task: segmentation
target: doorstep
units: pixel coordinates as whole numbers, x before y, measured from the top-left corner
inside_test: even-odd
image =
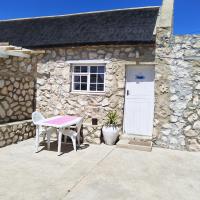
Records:
[[[148,151],[148,152],[152,151],[152,137],[148,136],[131,135],[124,134],[120,136],[120,139],[116,145],[117,147],[121,148],[134,149],[132,150]]]

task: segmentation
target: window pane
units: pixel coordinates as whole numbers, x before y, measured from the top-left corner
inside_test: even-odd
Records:
[[[87,83],[87,76],[81,76],[81,82],[86,83]]]
[[[90,84],[90,91],[96,91],[96,86],[98,85],[94,84]]]
[[[104,83],[104,74],[98,74],[98,83]]]
[[[80,76],[74,76],[74,82],[80,82]]]
[[[96,83],[97,75],[95,74],[91,74],[90,77],[90,82],[92,83]]]
[[[104,89],[104,84],[98,84],[97,87],[97,91],[103,91]]]
[[[74,83],[74,90],[80,90],[80,83]]]
[[[105,69],[105,67],[103,66],[99,66],[98,69],[98,73],[104,73]]]
[[[80,72],[80,66],[74,66],[74,72]]]
[[[90,73],[97,73],[97,66],[91,66],[90,69]]]
[[[83,83],[81,83],[81,90],[87,90],[87,84]]]
[[[74,74],[74,81],[73,85],[74,90],[81,91],[87,91],[87,85],[88,79],[89,77],[90,83],[89,87],[90,91],[104,91],[104,80],[105,66],[89,66],[91,67],[85,66],[75,66],[73,67],[74,73],[78,73],[79,74]],[[80,74],[82,73],[86,73],[88,74]],[[87,73],[89,72],[89,74]]]
[[[81,66],[81,72],[86,73],[87,73],[87,66]]]

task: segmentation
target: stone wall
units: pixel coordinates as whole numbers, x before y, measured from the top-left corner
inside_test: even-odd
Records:
[[[170,68],[171,60],[170,58],[171,48],[172,32],[171,27],[159,27],[157,28],[156,39],[156,53],[155,60],[156,64],[155,69],[155,100],[154,121],[154,130],[153,137],[155,137],[155,141],[161,134],[162,136],[162,130],[164,124],[164,126],[169,123],[169,121],[171,113],[169,102],[170,102],[170,91],[169,87],[170,83],[169,77],[170,73]]]
[[[183,119],[185,123],[184,126],[183,132],[185,136],[186,149],[190,151],[200,151],[200,61],[197,62],[193,61],[192,66],[193,64],[192,78],[192,82],[191,80],[192,86],[192,97],[187,104],[185,109],[184,112]]]
[[[22,59],[16,58],[0,60],[0,123],[27,119],[31,118],[31,114],[34,108],[34,96],[36,99],[36,108],[43,113],[47,118],[53,115],[64,114],[79,115],[84,117],[83,136],[85,141],[100,144],[101,128],[105,121],[106,115],[110,110],[116,110],[119,116],[119,123],[122,129],[125,92],[125,66],[132,64],[136,61],[145,62],[153,62],[156,54],[155,81],[155,106],[154,129],[154,142],[156,146],[167,148],[193,151],[200,150],[200,78],[200,70],[199,63],[187,58],[189,56],[200,56],[200,36],[196,35],[180,36],[172,36],[171,31],[166,28],[159,28],[157,32],[157,41],[156,52],[154,46],[105,46],[56,48],[46,49],[46,55],[37,55],[30,59]],[[71,67],[68,60],[91,60],[99,59],[109,61],[106,65],[105,93],[99,94],[92,93],[88,94],[75,93],[71,92]],[[4,136],[1,135],[1,145],[11,144],[11,140],[5,132]],[[91,122],[92,118],[98,118],[98,125],[94,126]],[[16,136],[22,141],[22,136],[18,134],[12,138],[12,142],[16,140]],[[137,50],[140,55],[139,59],[135,57]]]
[[[20,141],[25,140],[34,136],[35,134],[35,128],[31,120],[24,120],[24,121],[9,123],[5,123],[7,124],[0,125],[0,148],[11,144],[16,143]]]
[[[190,59],[187,59],[188,56],[200,56],[200,35],[187,35],[183,36],[176,36],[171,39],[169,48],[166,48],[166,54],[163,48],[163,54],[161,57],[161,59],[165,60],[168,69],[165,76],[169,78],[166,87],[166,99],[164,100],[164,104],[170,107],[166,113],[165,123],[161,123],[158,136],[156,142],[155,140],[156,145],[167,148],[183,150],[186,149],[192,151],[200,150],[200,142],[199,138],[200,130],[200,117],[199,113],[200,99],[200,90],[199,80],[200,82],[199,64]]]
[[[125,66],[137,60],[145,62],[150,62],[154,61],[155,49],[153,46],[132,46],[103,46],[64,48],[47,49],[45,55],[41,58],[39,57],[37,61],[37,109],[47,116],[62,114],[70,114],[84,117],[83,136],[86,141],[99,144],[100,142],[100,131],[106,117],[106,114],[111,110],[116,110],[119,116],[119,123],[122,129],[124,104],[125,72]],[[92,60],[95,59],[102,59],[110,62],[106,64],[105,89],[105,93],[99,94],[84,94],[71,92],[71,65],[66,61],[73,60]],[[98,120],[98,126],[92,126],[91,119],[96,117]],[[140,55],[139,60],[136,56],[136,51],[138,51]]]
[[[15,57],[11,57],[8,59],[0,59],[0,124],[15,121],[30,119],[33,111],[34,106],[35,86],[35,67],[34,58],[30,59],[24,59]]]

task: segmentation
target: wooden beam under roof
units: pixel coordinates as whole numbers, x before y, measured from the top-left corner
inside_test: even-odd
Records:
[[[46,52],[43,50],[34,50],[26,49],[24,48],[11,45],[8,44],[10,43],[4,42],[2,43],[0,43],[0,57],[3,58],[8,58],[10,56],[21,57],[26,58],[30,58],[30,55],[35,54],[43,54]]]
[[[7,50],[6,53],[10,56],[20,57],[25,58],[30,58],[30,55],[19,51],[11,50]]]
[[[9,58],[9,56],[3,52],[0,51],[0,58]]]
[[[10,44],[7,42],[0,42],[0,46],[8,46]]]

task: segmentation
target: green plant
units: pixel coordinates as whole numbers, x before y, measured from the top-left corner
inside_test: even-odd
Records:
[[[117,122],[118,116],[116,111],[111,111],[105,116],[107,117],[106,122],[106,126],[112,126],[116,127],[117,126]]]

